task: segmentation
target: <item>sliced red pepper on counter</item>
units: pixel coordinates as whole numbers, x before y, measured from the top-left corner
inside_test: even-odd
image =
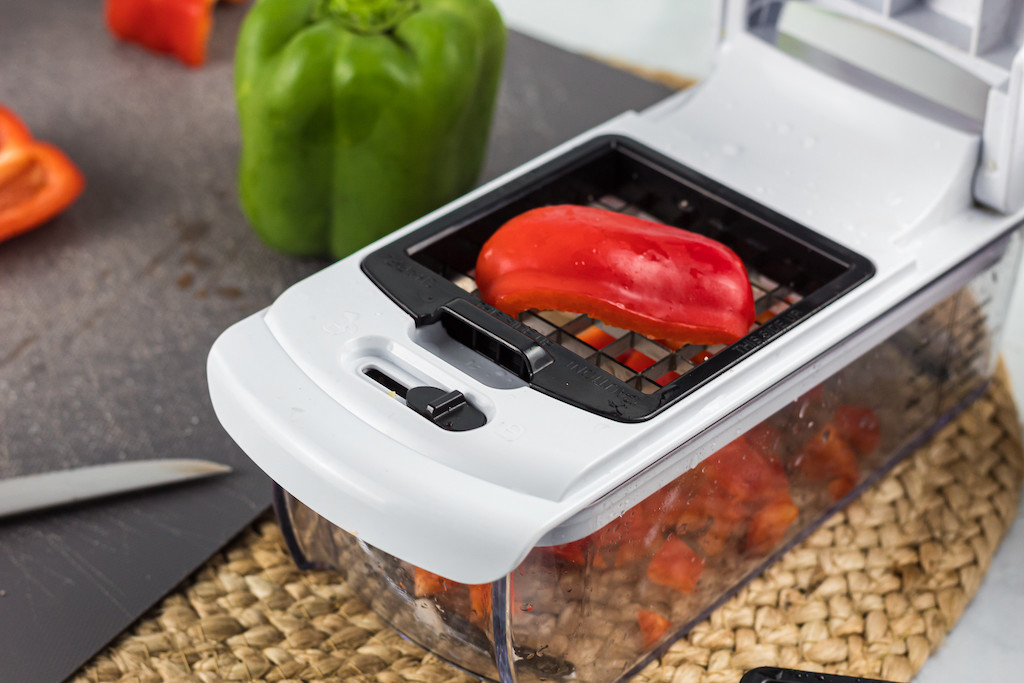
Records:
[[[55,146],[34,140],[23,122],[8,109],[0,107],[0,242],[32,229],[57,215],[75,200],[84,188],[84,179],[75,165]]]
[[[188,66],[197,67],[205,62],[208,39],[212,24],[212,7],[217,0],[106,0],[105,16],[108,27],[113,34],[122,40],[135,43],[154,51],[173,55]]]
[[[29,143],[32,139],[31,133],[27,127],[12,111],[0,105],[0,150],[9,145],[22,144]]]
[[[482,299],[512,316],[531,308],[584,313],[611,326],[635,331],[648,337],[679,343],[714,344],[735,342],[748,332],[754,320],[753,294],[744,264],[728,247],[702,235],[617,212],[576,205],[556,205],[525,212],[502,225],[483,245],[476,264],[475,278]]]

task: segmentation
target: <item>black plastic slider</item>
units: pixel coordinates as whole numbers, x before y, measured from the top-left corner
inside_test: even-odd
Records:
[[[446,391],[437,387],[427,386],[409,388],[405,398],[406,404],[415,411],[443,429],[450,431],[466,431],[483,426],[486,422],[486,418],[482,412],[472,405],[460,390]]]
[[[482,309],[483,303],[475,304],[460,297],[449,302],[437,310],[442,326],[452,338],[473,349],[528,382],[533,379],[534,374],[553,363],[553,358],[531,337]]]

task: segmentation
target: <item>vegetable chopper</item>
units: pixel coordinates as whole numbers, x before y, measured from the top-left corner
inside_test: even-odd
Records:
[[[361,597],[405,635],[473,673],[497,680],[614,680],[628,676],[977,397],[991,375],[1019,258],[1024,201],[1021,92],[1022,2],[918,0],[821,0],[822,19],[850,21],[853,38],[818,49],[800,34],[800,14],[787,2],[733,2],[723,7],[724,36],[715,70],[704,83],[644,111],[615,118],[294,286],[269,307],[228,329],[214,345],[207,368],[214,408],[229,434],[278,483],[277,506],[287,541],[300,564],[338,568]],[[472,268],[482,242],[506,220],[537,205],[583,203],[631,213],[707,235],[731,247],[747,264],[758,317],[749,334],[730,346],[672,348],[581,315],[533,310],[513,320],[477,298]],[[986,87],[984,104],[938,103],[908,91],[903,62],[891,62],[885,78],[851,62],[894,36]]]

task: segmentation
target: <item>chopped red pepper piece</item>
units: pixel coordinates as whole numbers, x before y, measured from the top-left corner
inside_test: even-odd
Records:
[[[530,308],[584,313],[615,327],[632,330],[649,337],[680,343],[713,344],[734,342],[749,331],[754,319],[753,295],[744,264],[728,247],[709,238],[674,227],[607,210],[573,205],[558,205],[529,210],[504,224],[483,246],[477,260],[475,277],[482,299],[513,316]]]
[[[746,432],[743,438],[760,454],[771,462],[773,466],[782,467],[782,463],[778,451],[782,443],[782,435],[778,429],[766,423],[761,423]]]
[[[643,642],[642,649],[645,650],[655,644],[667,631],[670,625],[670,621],[666,617],[651,611],[643,609],[639,609],[637,615],[637,619],[639,627],[643,636]]]
[[[860,479],[860,468],[855,451],[840,434],[834,423],[829,423],[816,433],[803,448],[794,461],[795,468],[811,482],[827,482],[826,486],[833,500],[838,500],[851,491]]]
[[[0,242],[32,229],[57,215],[75,200],[84,189],[84,179],[75,165],[56,147],[33,139],[25,125],[10,110],[0,107]]]
[[[835,411],[833,422],[839,434],[862,456],[870,454],[878,447],[880,440],[880,425],[877,415],[871,408],[855,406],[842,406]]]
[[[655,583],[689,594],[694,591],[705,566],[704,560],[683,541],[677,537],[671,535],[661,547],[651,560],[646,573],[647,577]]]
[[[786,532],[798,516],[799,511],[796,505],[791,502],[781,501],[767,504],[754,513],[749,525],[745,540],[745,551],[754,554],[764,554],[774,549],[784,537]]]
[[[666,373],[654,381],[659,385],[664,386],[668,384],[681,376],[678,372],[671,371]]]
[[[470,606],[470,621],[475,625],[485,630],[491,618],[491,584],[487,583],[483,584],[469,584]]]
[[[754,503],[782,498],[789,500],[788,481],[784,468],[780,461],[770,461],[755,449],[746,438],[740,437],[723,447],[703,463],[702,468],[705,474],[714,482],[721,487],[737,502]]]
[[[550,546],[542,547],[543,551],[576,565],[581,566],[586,563],[586,552],[592,540],[588,537],[571,542],[555,546]]]
[[[106,21],[111,32],[120,39],[135,43],[154,51],[173,55],[188,66],[197,67],[205,62],[208,38],[212,25],[212,7],[217,0],[106,0]]]
[[[714,354],[709,351],[705,350],[696,354],[689,359],[691,363],[695,365],[699,365],[713,357]]]
[[[414,595],[417,597],[424,597],[437,595],[446,592],[450,582],[443,577],[418,567],[416,567],[414,573]]]
[[[655,360],[635,349],[632,349],[621,354],[616,358],[619,362],[628,367],[636,372],[642,372],[655,363]]]
[[[600,349],[614,341],[615,338],[595,325],[592,325],[577,335],[577,338],[596,349]]]

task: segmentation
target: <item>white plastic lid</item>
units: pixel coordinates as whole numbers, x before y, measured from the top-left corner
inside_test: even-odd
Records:
[[[852,30],[838,40],[830,34],[826,49],[842,59],[856,51],[877,63],[884,34],[890,34],[942,58],[945,63],[977,79],[973,87],[946,77],[941,68],[931,69],[914,57],[892,58],[871,71],[902,87],[920,80],[932,80],[949,89],[953,98],[974,100],[972,115],[983,122],[982,147],[972,189],[977,201],[1006,214],[1024,207],[1024,53],[1024,0],[803,0],[731,0],[723,13],[726,35],[747,32],[772,40],[780,23],[784,23],[791,9],[816,8],[846,19]]]

